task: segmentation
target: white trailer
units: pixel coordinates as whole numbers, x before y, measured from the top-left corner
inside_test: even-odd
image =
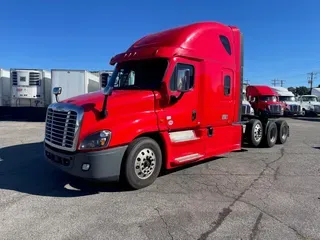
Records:
[[[278,94],[279,98],[279,101],[285,103],[286,107],[284,113],[285,117],[286,116],[302,115],[302,108],[301,103],[297,101],[294,94],[286,88],[282,87],[280,87],[270,86],[271,89]]]
[[[11,89],[11,107],[47,107],[51,102],[51,72],[41,69],[10,69]]]
[[[54,87],[61,87],[62,89],[61,95],[59,95],[59,101],[61,101],[69,98],[88,93],[100,90],[100,85],[99,78],[97,75],[85,70],[79,70],[57,69],[51,69],[52,83],[52,87],[51,91]],[[51,93],[52,103],[56,102],[55,96]]]
[[[313,88],[311,91],[311,95],[314,95],[318,97],[318,100],[320,100],[320,88]]]
[[[0,69],[0,106],[10,106],[11,92],[10,75],[10,70]]]

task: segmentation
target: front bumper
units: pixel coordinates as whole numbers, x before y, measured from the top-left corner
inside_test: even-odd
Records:
[[[48,161],[55,166],[71,175],[78,177],[87,179],[104,180],[116,181],[119,180],[122,159],[127,148],[127,146],[123,146],[105,150],[101,151],[91,152],[79,152],[69,153],[61,152],[50,147],[45,144],[44,147],[44,153],[47,160]],[[83,164],[90,164],[89,170],[82,170]]]
[[[302,115],[302,111],[291,111],[287,109],[284,111],[284,115],[289,116]]]

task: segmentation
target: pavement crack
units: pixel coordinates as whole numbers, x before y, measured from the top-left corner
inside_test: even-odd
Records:
[[[216,231],[226,218],[232,211],[229,206],[228,208],[224,208],[222,212],[220,212],[218,218],[213,224],[212,228],[205,232],[206,233],[201,234],[200,238],[197,240],[203,240],[207,239],[209,235]]]
[[[214,233],[220,226],[228,215],[232,212],[231,208],[240,200],[247,191],[251,189],[256,182],[263,176],[264,172],[268,169],[270,165],[282,159],[284,155],[284,148],[280,148],[280,156],[276,159],[268,163],[265,163],[265,166],[257,177],[252,181],[248,187],[244,189],[241,193],[234,198],[233,197],[234,201],[226,208],[223,208],[222,212],[219,213],[218,219],[211,224],[212,226],[210,229],[200,235],[200,239],[199,237],[198,240],[206,240],[210,234]]]
[[[273,178],[275,182],[278,178],[278,177],[280,166],[278,166],[274,171],[274,173]]]
[[[263,214],[261,211],[257,218],[252,230],[251,235],[250,233],[250,238],[248,239],[253,240],[256,238],[256,237],[258,233],[259,229],[259,225],[261,221]]]
[[[165,224],[166,228],[168,234],[172,240],[174,239],[172,235],[169,230],[169,227],[167,223],[163,217],[160,213],[159,209],[157,208],[154,209],[157,211],[157,212],[160,218],[164,224]]]

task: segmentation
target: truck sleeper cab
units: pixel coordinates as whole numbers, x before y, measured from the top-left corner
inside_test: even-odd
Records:
[[[297,101],[294,94],[286,88],[282,87],[271,87],[272,90],[277,93],[279,97],[279,101],[285,104],[284,115],[285,116],[298,116],[302,114],[302,110],[300,102]]]
[[[247,98],[251,104],[254,110],[256,115],[261,116],[274,117],[278,117],[283,116],[284,112],[284,104],[280,102],[279,101],[278,94],[273,91],[269,86],[259,85],[251,85],[246,88],[246,90]]]
[[[246,120],[242,120],[242,72],[243,66],[241,32],[236,28],[213,22],[205,22],[192,24],[149,35],[138,40],[125,52],[117,55],[110,60],[110,65],[116,65],[107,86],[104,90],[75,97],[50,105],[47,112],[44,148],[46,159],[51,163],[72,175],[89,179],[112,180],[123,180],[132,188],[137,189],[145,187],[153,183],[159,174],[161,168],[170,169],[214,156],[241,149],[242,141],[246,141],[255,146],[266,144],[271,147],[277,142],[284,143],[287,139],[289,128],[285,121],[272,122],[259,120],[255,115]],[[54,94],[58,97],[64,89],[54,88]]]

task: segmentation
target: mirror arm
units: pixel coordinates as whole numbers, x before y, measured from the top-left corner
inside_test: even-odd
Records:
[[[55,94],[55,98],[57,103],[59,102],[58,95],[59,94]]]

